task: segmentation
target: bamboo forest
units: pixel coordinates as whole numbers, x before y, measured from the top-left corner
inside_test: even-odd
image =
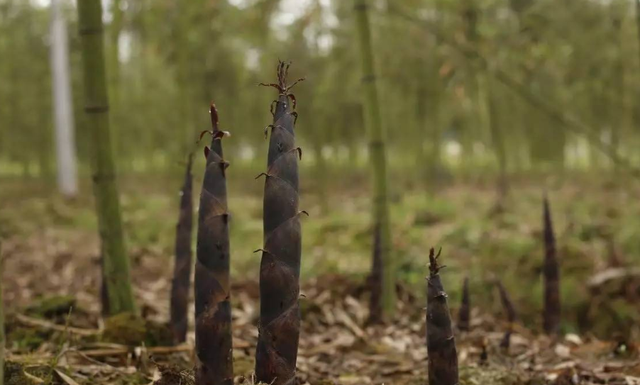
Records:
[[[640,0],[0,0],[0,385],[582,385],[593,384],[640,385]]]

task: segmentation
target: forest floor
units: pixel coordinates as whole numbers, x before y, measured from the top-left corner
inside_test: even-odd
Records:
[[[303,224],[302,325],[298,367],[301,384],[425,384],[427,360],[424,314],[428,247],[443,247],[443,261],[448,267],[441,273],[455,320],[463,277],[470,277],[472,309],[472,331],[457,335],[461,384],[640,384],[640,358],[638,350],[640,315],[640,204],[638,187],[599,181],[579,175],[569,181],[544,179],[552,209],[560,259],[563,312],[562,337],[550,338],[540,333],[542,243],[541,181],[516,181],[499,211],[493,185],[469,182],[451,184],[431,194],[410,185],[392,196],[393,246],[397,256],[400,282],[398,311],[395,321],[385,326],[367,326],[368,294],[364,284],[370,265],[371,247],[368,200],[357,186],[324,202],[303,189],[301,207],[312,214]],[[164,372],[166,378],[175,375],[174,384],[190,384],[194,337],[192,329],[184,346],[168,346],[161,326],[168,318],[177,195],[144,183],[124,181],[122,198],[125,226],[132,263],[136,298],[146,322],[140,335],[122,339],[105,337],[105,324],[100,315],[99,246],[89,190],[73,203],[50,196],[46,190],[24,182],[7,184],[0,194],[0,218],[5,266],[2,278],[7,316],[9,376],[29,373],[9,385],[28,383],[77,384],[152,384]],[[261,189],[230,195],[234,334],[234,363],[237,383],[250,383],[257,335],[259,257],[251,252],[262,245]],[[519,313],[509,349],[499,347],[508,326],[495,287],[497,278],[504,283]]]

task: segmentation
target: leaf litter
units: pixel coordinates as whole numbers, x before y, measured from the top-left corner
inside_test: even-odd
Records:
[[[189,312],[189,330],[186,343],[175,346],[130,345],[102,340],[104,324],[100,317],[97,240],[91,231],[76,229],[43,228],[26,236],[9,234],[3,246],[7,264],[3,280],[9,312],[7,329],[9,333],[7,359],[33,383],[72,384],[191,384],[194,359],[193,313]],[[302,281],[300,304],[302,311],[301,334],[297,373],[300,383],[319,384],[424,384],[427,378],[427,355],[424,319],[424,303],[407,287],[399,286],[398,316],[394,323],[386,325],[368,325],[368,288],[346,275],[326,274]],[[640,384],[640,360],[637,345],[622,335],[605,342],[589,334],[566,334],[562,337],[549,337],[539,334],[524,326],[520,320],[512,324],[506,317],[492,314],[491,308],[479,308],[471,301],[469,331],[456,331],[461,384]],[[234,277],[232,302],[233,310],[233,350],[236,384],[253,384],[254,355],[258,334],[258,282]],[[169,316],[170,265],[160,249],[145,246],[132,249],[137,298],[145,319],[165,323]],[[634,300],[640,279],[636,269],[605,266],[585,282],[592,295],[615,295]],[[64,311],[55,308],[40,312],[37,305],[51,295],[72,296],[72,305],[62,300]],[[32,331],[32,344],[25,348],[15,337],[25,338],[26,331]],[[505,348],[501,343],[507,330],[511,330],[509,346]],[[458,302],[452,301],[452,319],[457,319]],[[452,232],[450,224],[444,222],[438,231]],[[515,301],[518,311],[527,310]],[[526,228],[520,232],[533,233],[532,229]]]

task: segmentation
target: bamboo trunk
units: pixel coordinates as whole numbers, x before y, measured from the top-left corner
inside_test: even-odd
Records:
[[[227,203],[226,170],[228,163],[224,160],[221,139],[227,133],[219,130],[218,113],[213,103],[210,110],[212,125],[212,140],[210,149],[205,147],[206,166],[200,199],[197,242],[197,259],[195,269],[195,296],[196,350],[197,359],[196,376],[196,385],[233,385],[232,339],[231,328],[230,282],[229,268],[230,264],[230,252]]]
[[[443,268],[437,263],[440,252],[436,255],[431,247],[429,258],[430,262],[429,266],[430,274],[428,278],[427,303],[427,312],[426,316],[427,332],[428,368],[429,385],[458,385],[458,363],[456,346],[449,309],[447,303],[447,296],[442,285],[439,272]]]
[[[129,261],[125,248],[115,168],[112,153],[112,144],[110,132],[103,39],[102,10],[100,0],[79,0],[78,5],[78,18],[81,41],[84,83],[85,109],[88,127],[91,132],[92,152],[93,183],[99,229],[102,245],[103,267],[110,313],[115,314],[136,310],[130,279]]]
[[[72,198],[76,196],[78,191],[77,178],[76,149],[74,135],[74,125],[71,88],[69,73],[68,42],[66,22],[60,8],[59,0],[51,0],[51,51],[52,85],[54,112],[55,134],[57,174],[58,189],[66,198]],[[42,167],[46,165],[41,165],[41,172],[45,171]]]
[[[545,333],[554,334],[558,332],[560,321],[561,309],[559,287],[559,267],[556,252],[555,238],[552,223],[548,200],[545,194],[543,202],[544,241],[545,249],[545,255],[543,271],[545,288],[543,321]]]
[[[638,36],[638,43],[640,46],[640,0],[636,0],[635,2],[636,6],[636,24]],[[638,49],[639,53],[640,53],[640,48]]]
[[[486,80],[481,83],[483,92],[487,100],[487,118],[491,136],[492,146],[494,150],[499,169],[498,189],[498,205],[501,205],[508,192],[507,165],[507,156],[505,142],[503,133],[499,118],[498,109],[498,104],[496,98],[496,92],[495,85],[491,77],[487,77]]]
[[[179,218],[176,228],[175,253],[175,261],[170,304],[170,312],[171,318],[170,323],[175,343],[177,344],[185,342],[188,325],[188,319],[187,312],[189,301],[189,294],[192,258],[192,246],[193,209],[192,186],[192,154],[190,154],[187,164],[183,186],[181,190]]]
[[[395,312],[396,302],[395,279],[395,267],[390,248],[391,237],[389,219],[386,151],[385,147],[386,135],[381,120],[378,92],[376,82],[371,34],[367,9],[368,5],[367,0],[355,0],[356,26],[358,33],[363,75],[362,79],[363,93],[364,120],[369,136],[369,157],[372,169],[373,193],[373,214],[374,228],[380,226],[380,244],[379,251],[382,264],[381,297],[383,316],[389,320]]]
[[[295,146],[295,97],[291,97],[292,106],[289,102],[291,86],[286,85],[286,77],[289,67],[281,61],[278,66],[278,84],[272,84],[279,92],[273,113],[273,121],[269,143],[267,172],[262,174],[266,177],[264,192],[264,243],[260,271],[260,309],[259,334],[256,355],[256,381],[276,385],[295,384],[297,380],[295,376],[299,337],[300,317],[299,300],[299,281],[301,254],[301,231],[299,218],[298,159],[301,154],[300,148]]]

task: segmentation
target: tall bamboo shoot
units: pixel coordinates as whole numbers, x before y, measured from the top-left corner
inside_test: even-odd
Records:
[[[192,164],[192,153],[189,157],[186,169],[183,186],[180,193],[180,206],[179,217],[176,229],[175,252],[175,261],[170,304],[170,314],[171,318],[170,323],[175,343],[181,343],[185,342],[188,325],[187,311],[189,302],[189,293],[192,259],[192,238],[193,216],[192,181],[192,176],[191,172]]]
[[[224,160],[221,140],[227,133],[219,130],[218,112],[212,103],[210,110],[212,126],[211,148],[205,147],[206,167],[201,193],[199,207],[197,246],[197,259],[195,269],[195,323],[197,364],[196,377],[196,385],[233,385],[232,339],[231,328],[230,283],[229,271],[230,261],[230,252],[227,203],[226,170],[228,163]]]
[[[294,84],[287,86],[286,79],[289,66],[281,61],[277,67],[278,83],[269,84],[277,89],[279,93],[275,105],[269,143],[267,172],[262,174],[265,178],[264,199],[264,242],[260,270],[260,309],[259,334],[256,355],[256,379],[261,382],[277,385],[293,384],[297,382],[295,377],[300,325],[299,292],[299,281],[301,254],[301,230],[299,217],[298,162],[302,150],[295,145],[296,99],[288,92]]]

